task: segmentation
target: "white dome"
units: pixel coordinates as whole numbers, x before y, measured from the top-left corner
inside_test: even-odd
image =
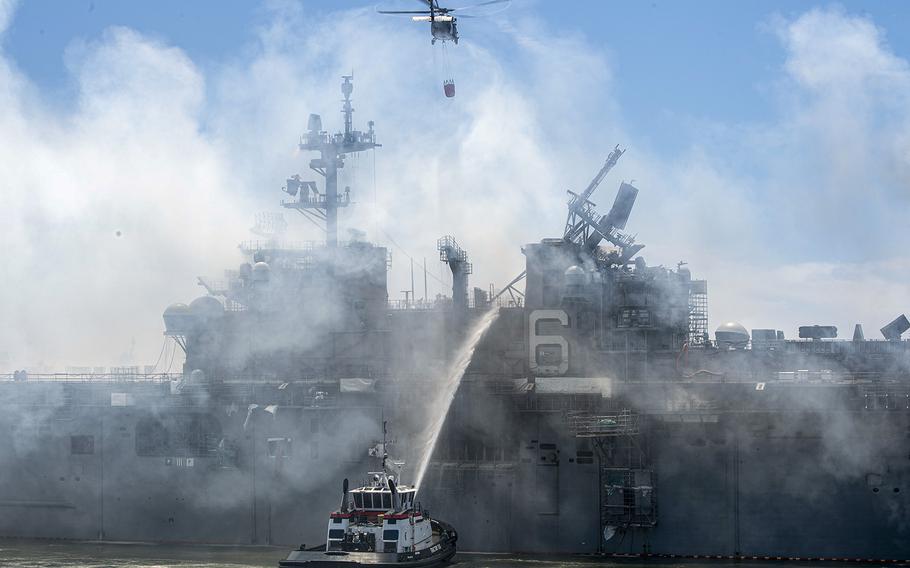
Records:
[[[715,331],[715,338],[718,344],[732,346],[744,346],[748,343],[750,338],[749,333],[744,326],[736,322],[728,322],[719,326]]]
[[[737,322],[727,322],[717,327],[716,332],[726,332],[739,334],[748,337],[749,333],[745,327],[741,324]]]
[[[202,320],[214,319],[223,316],[224,308],[220,301],[211,296],[204,296],[196,299],[191,302],[189,308],[193,315]]]
[[[587,275],[583,268],[576,265],[572,265],[564,272],[565,281],[568,286],[584,286],[587,281]]]
[[[252,268],[252,277],[254,281],[265,282],[269,280],[270,276],[270,266],[265,262],[260,261],[255,263]]]
[[[167,307],[163,313],[163,318],[165,325],[166,332],[178,334],[186,332],[191,328],[195,320],[195,318],[189,306],[182,303],[175,303]]]
[[[190,308],[186,304],[180,303],[175,303],[170,305],[165,309],[164,314],[165,318],[169,315],[184,315],[190,313]]]

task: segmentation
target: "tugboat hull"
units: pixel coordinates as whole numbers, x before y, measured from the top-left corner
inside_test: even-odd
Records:
[[[331,551],[294,551],[289,554],[288,558],[279,562],[279,568],[310,566],[349,568],[353,566],[388,567],[424,567],[433,566],[450,560],[456,551],[455,540],[447,539],[425,549],[413,552],[397,553],[355,552]]]

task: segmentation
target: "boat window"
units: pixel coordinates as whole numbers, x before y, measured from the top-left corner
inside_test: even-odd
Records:
[[[393,525],[397,524],[397,519],[393,518],[391,518],[386,520],[388,525]]]
[[[367,493],[365,495],[364,493],[364,498],[365,508],[370,509],[374,508],[373,501],[373,494]]]
[[[363,508],[363,498],[361,493],[354,493],[354,500],[355,506],[358,510]]]
[[[387,510],[391,508],[391,494],[389,493],[383,493],[382,496],[382,508]]]
[[[399,531],[396,529],[383,530],[383,540],[390,541],[397,541],[399,537]]]
[[[345,533],[344,529],[330,529],[329,532],[329,538],[332,539],[343,539]]]
[[[333,523],[336,524],[341,524],[342,522],[342,518],[340,517],[334,517],[333,519]]]

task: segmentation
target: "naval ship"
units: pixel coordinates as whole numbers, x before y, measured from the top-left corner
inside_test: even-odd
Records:
[[[527,269],[499,290],[469,289],[470,256],[451,235],[438,239],[439,260],[452,272],[452,295],[429,302],[389,300],[390,249],[359,238],[345,243],[338,239],[338,210],[351,205],[351,190],[338,191],[338,175],[348,157],[379,147],[372,121],[364,132],[353,127],[350,76],[342,83],[344,127],[335,134],[313,114],[299,143],[317,182],[295,174],[287,180],[284,205],[326,228],[326,242],[308,243],[266,238],[241,244],[245,262],[225,272],[223,284],[203,279],[206,295],[165,309],[164,332],[186,352],[184,371],[175,375],[142,374],[138,369],[50,376],[18,371],[0,380],[0,536],[88,540],[297,545],[325,541],[325,516],[338,507],[333,481],[367,470],[373,433],[385,419],[397,425],[400,448],[415,448],[430,411],[446,418],[418,491],[436,515],[457,528],[460,548],[471,551],[703,557],[898,560],[910,558],[910,395],[908,342],[900,337],[910,324],[903,315],[881,329],[883,338],[867,338],[859,326],[847,341],[822,322],[808,322],[793,339],[776,329],[746,329],[733,322],[708,330],[708,286],[685,266],[649,266],[639,254],[643,246],[625,231],[639,188],[622,182],[607,214],[598,213],[591,196],[624,152],[617,146],[587,188],[569,195],[564,229],[520,248]],[[475,350],[448,411],[424,405],[440,370],[450,365],[467,330],[492,309],[499,313]]]

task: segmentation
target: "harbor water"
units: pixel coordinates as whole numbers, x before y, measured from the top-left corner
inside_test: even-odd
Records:
[[[201,568],[275,567],[288,553],[288,549],[279,547],[178,545],[122,543],[91,543],[45,540],[5,540],[0,540],[0,566],[14,568],[158,568],[162,567]],[[460,552],[446,566],[462,568],[560,568],[564,567],[639,568],[659,566],[663,568],[753,568],[761,567],[790,568],[797,566],[833,566],[836,564],[772,562],[756,563],[718,561],[698,562],[653,561],[645,563],[635,560],[614,561],[592,556],[531,556],[508,554],[481,554]]]

